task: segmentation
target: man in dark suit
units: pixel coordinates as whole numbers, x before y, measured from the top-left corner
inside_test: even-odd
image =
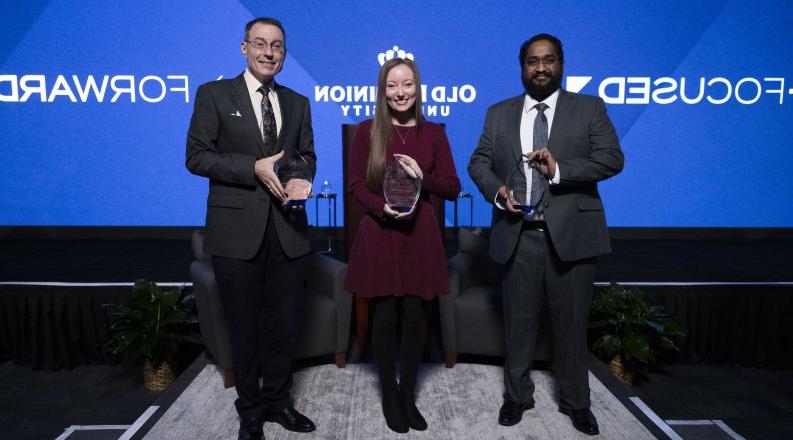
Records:
[[[510,426],[519,423],[524,411],[533,407],[534,386],[530,375],[537,335],[538,315],[543,302],[547,302],[553,334],[554,356],[553,366],[560,391],[559,410],[569,416],[577,430],[593,435],[598,433],[597,422],[589,407],[587,328],[595,271],[595,257],[611,250],[603,208],[596,183],[615,175],[623,168],[623,157],[616,134],[600,98],[567,92],[560,88],[564,59],[561,41],[551,35],[539,33],[521,46],[519,56],[525,93],[494,105],[488,109],[483,131],[468,167],[470,175],[486,199],[494,204],[489,252],[494,261],[504,266],[503,292],[506,348],[504,402],[499,413],[499,424]],[[524,176],[519,185],[508,183],[508,176]],[[514,198],[521,188],[530,200],[520,201]],[[535,205],[531,213],[526,205]]]
[[[286,154],[304,161],[312,179],[316,160],[308,99],[273,81],[286,56],[285,33],[280,21],[269,18],[257,18],[246,25],[241,50],[248,63],[247,69],[234,79],[214,81],[199,87],[188,134],[186,164],[191,173],[210,178],[207,205],[205,251],[211,256],[230,333],[233,368],[238,398],[235,403],[240,419],[239,439],[259,439],[263,437],[263,420],[276,422],[293,431],[306,432],[315,430],[313,422],[293,408],[289,394],[292,383],[290,364],[295,335],[295,301],[304,281],[304,257],[310,250],[305,210],[289,207],[288,200],[307,198],[312,190],[307,179],[291,179],[284,189],[274,170],[274,164]]]

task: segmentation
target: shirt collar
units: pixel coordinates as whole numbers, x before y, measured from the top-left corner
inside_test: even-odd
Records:
[[[549,96],[544,100],[542,102],[548,105],[549,109],[555,109],[556,104],[560,93],[560,89],[558,89]],[[524,111],[527,113],[532,110],[535,105],[540,102],[533,98],[527,93],[525,93],[524,106]]]
[[[250,70],[246,68],[244,74],[244,78],[246,85],[250,95],[253,95],[258,92],[259,87],[265,85],[270,91],[274,90],[275,84],[275,80],[273,79],[269,82],[265,84],[260,83],[253,75]]]

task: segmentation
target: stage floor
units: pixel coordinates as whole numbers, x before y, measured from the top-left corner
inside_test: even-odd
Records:
[[[317,425],[317,431],[310,434],[292,433],[273,423],[265,423],[265,438],[270,439],[400,439],[404,438],[461,440],[466,439],[578,439],[591,438],[574,430],[568,417],[558,412],[553,381],[548,371],[533,371],[532,377],[536,385],[536,407],[526,412],[522,422],[513,427],[501,427],[496,420],[502,400],[502,367],[461,363],[450,370],[439,364],[423,364],[420,373],[417,405],[427,420],[429,427],[425,432],[410,431],[408,435],[394,433],[387,428],[381,412],[377,375],[372,364],[351,364],[342,369],[329,365],[306,368],[296,373],[293,391],[295,407],[311,417]],[[143,438],[160,440],[234,438],[238,425],[234,404],[236,390],[223,388],[221,374],[211,365],[207,365]],[[655,438],[595,376],[590,375],[593,412],[598,419],[602,438],[639,440]]]
[[[158,423],[191,384],[208,366],[201,355],[178,379],[174,385],[159,396],[142,388],[140,368],[124,369],[120,367],[96,366],[82,366],[70,371],[33,371],[29,368],[8,363],[0,364],[0,392],[7,400],[0,405],[0,431],[5,434],[3,438],[26,439],[54,439],[60,435],[68,440],[91,439],[116,439],[125,432],[133,440],[141,439]],[[640,384],[629,389],[617,381],[600,362],[594,360],[589,364],[593,374],[634,417],[647,424],[648,417],[636,405],[643,403],[679,438],[689,440],[704,439],[752,439],[793,438],[793,371],[762,370],[731,366],[684,365],[670,366],[652,373]],[[650,431],[660,438],[669,438],[651,421]],[[323,368],[314,363],[302,367],[299,371],[307,371],[312,367]],[[534,422],[528,413],[522,423]],[[363,364],[358,367],[372,370],[371,364]],[[272,431],[284,431],[276,426],[270,426]],[[224,396],[229,390],[215,390]],[[426,408],[420,397],[419,407]],[[598,409],[594,407],[595,414],[602,416]],[[558,414],[547,414],[552,419]]]

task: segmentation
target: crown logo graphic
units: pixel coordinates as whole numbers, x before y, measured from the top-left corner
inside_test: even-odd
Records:
[[[377,58],[381,66],[387,61],[392,59],[396,57],[406,59],[414,60],[414,55],[405,51],[401,49],[395,44],[392,49],[379,53]]]

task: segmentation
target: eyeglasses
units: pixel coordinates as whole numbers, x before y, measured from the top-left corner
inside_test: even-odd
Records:
[[[547,55],[541,58],[537,57],[530,57],[526,58],[525,63],[530,67],[536,67],[542,62],[543,65],[548,66],[556,64],[560,59],[555,55]]]
[[[283,42],[277,41],[272,43],[268,43],[264,41],[254,40],[245,40],[246,44],[247,43],[257,50],[262,51],[269,47],[272,51],[283,52],[285,47]]]

